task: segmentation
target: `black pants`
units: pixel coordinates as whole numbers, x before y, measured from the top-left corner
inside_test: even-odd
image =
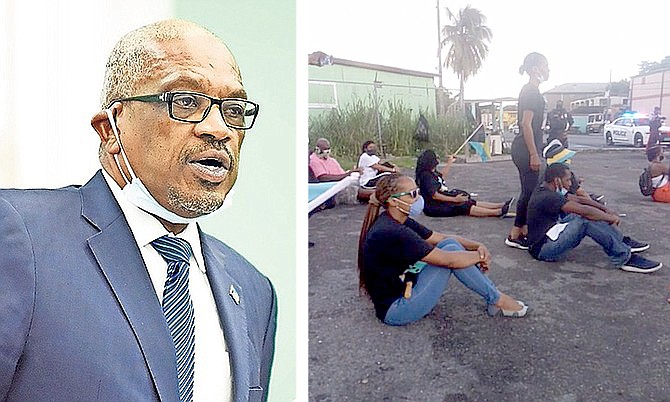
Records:
[[[527,223],[527,213],[528,203],[533,191],[538,186],[539,171],[533,171],[530,167],[530,156],[522,137],[519,142],[514,140],[511,151],[512,159],[519,173],[521,187],[521,191],[517,203],[516,214],[514,226],[521,228]]]

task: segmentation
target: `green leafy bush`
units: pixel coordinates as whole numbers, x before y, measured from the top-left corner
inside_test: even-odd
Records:
[[[423,111],[429,125],[429,142],[416,141],[415,134],[420,113],[409,108],[403,101],[397,100],[379,101],[379,125],[381,129],[381,144],[387,157],[415,157],[424,149],[431,148],[441,155],[451,154],[461,145],[471,130],[470,125],[461,115],[453,114],[438,117],[433,112]],[[310,150],[314,145],[317,139],[323,137],[329,140],[334,154],[347,160],[356,160],[360,153],[362,143],[368,140],[372,140],[379,144],[379,135],[377,110],[373,96],[369,95],[366,99],[356,98],[350,103],[334,110],[311,114],[309,120],[309,132]]]

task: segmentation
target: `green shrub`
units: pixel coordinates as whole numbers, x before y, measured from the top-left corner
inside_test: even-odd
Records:
[[[438,117],[433,112],[423,111],[429,125],[429,142],[420,142],[415,139],[415,132],[418,122],[419,115],[399,99],[383,102],[379,100],[379,121],[381,128],[382,146],[386,156],[401,157],[416,157],[423,149],[432,148],[440,155],[451,154],[462,144],[470,130],[470,125],[461,115],[453,114]],[[322,137],[329,139],[334,156],[355,161],[361,152],[361,144],[369,139],[379,143],[376,108],[373,96],[369,95],[366,99],[356,98],[350,103],[332,111],[311,114],[309,120],[309,132],[310,150],[314,145],[317,139]]]

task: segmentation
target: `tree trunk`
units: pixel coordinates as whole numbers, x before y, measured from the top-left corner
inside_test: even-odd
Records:
[[[461,114],[462,112],[465,116],[465,111],[464,92],[464,80],[461,76],[460,81],[460,94],[459,99]]]

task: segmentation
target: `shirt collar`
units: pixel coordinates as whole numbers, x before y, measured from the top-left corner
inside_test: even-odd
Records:
[[[175,235],[167,231],[160,222],[155,217],[126,200],[122,190],[106,171],[102,168],[102,173],[104,178],[111,190],[113,195],[121,209],[139,248],[147,246],[154,240],[165,235],[174,236]],[[200,241],[200,235],[197,224],[187,224],[186,228],[181,233],[175,236],[188,241],[191,246],[195,260],[200,270],[204,273],[206,272]]]

